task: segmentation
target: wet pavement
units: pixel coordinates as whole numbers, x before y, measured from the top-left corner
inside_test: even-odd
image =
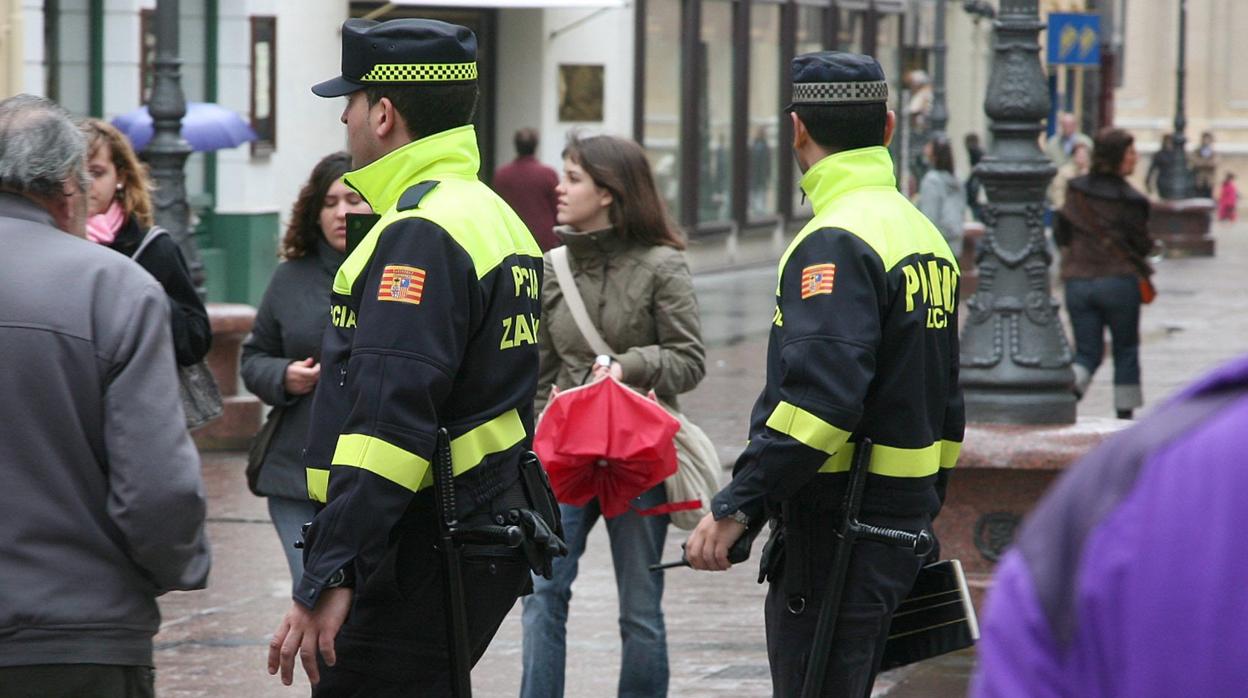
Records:
[[[165,622],[156,640],[157,692],[167,698],[199,696],[259,698],[308,695],[307,683],[298,671],[295,687],[284,687],[263,669],[267,639],[290,602],[287,569],[263,502],[245,489],[243,454],[205,454],[204,471],[209,501],[209,531],[216,559],[207,591],[170,594],[160,600]],[[1248,268],[1248,224],[1215,228],[1219,247],[1216,259],[1167,260],[1160,265],[1156,282],[1160,297],[1143,311],[1141,360],[1147,409],[1207,369],[1248,349],[1248,314],[1243,311],[1242,269]],[[667,573],[665,603],[671,670],[671,696],[770,696],[762,613],[763,587],[755,583],[753,562],[718,575],[679,570]],[[730,272],[701,274],[696,280],[708,349],[708,373],[702,385],[683,399],[684,410],[713,437],[726,463],[744,446],[749,409],[763,381],[766,335],[774,303],[774,264]],[[618,675],[619,645],[615,588],[604,528],[600,524],[592,534],[574,591],[568,628],[569,656],[567,696],[613,696]],[[944,698],[964,695],[975,657],[967,651],[881,675],[875,696]],[[476,696],[516,696],[520,675],[520,625],[518,604],[473,674]],[[1110,368],[1107,361],[1080,406],[1080,414],[1112,416]],[[677,558],[685,532],[672,528],[667,539],[667,557]]]

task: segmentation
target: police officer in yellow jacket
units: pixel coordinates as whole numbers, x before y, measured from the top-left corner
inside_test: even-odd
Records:
[[[438,428],[449,432],[461,524],[493,523],[501,512],[524,504],[520,480],[521,456],[531,443],[538,360],[537,335],[540,310],[541,252],[523,223],[507,205],[476,178],[480,163],[472,121],[477,97],[476,37],[466,28],[437,21],[409,19],[380,22],[352,19],[343,24],[342,76],[314,86],[317,96],[348,98],[342,117],[355,169],[343,178],[379,215],[343,263],[334,280],[305,462],[310,497],[326,504],[305,533],[305,574],[297,583],[292,606],[270,645],[269,670],[289,685],[297,655],[314,686],[313,696],[449,695],[447,632],[430,467]],[[498,546],[468,546],[463,557],[472,661],[478,659],[518,596],[530,589],[530,569],[521,552]]]
[[[881,66],[870,56],[836,52],[799,55],[793,62],[793,147],[804,174],[801,184],[814,209],[814,217],[798,234],[780,260],[776,308],[769,340],[766,385],[752,412],[749,444],[736,463],[732,480],[714,499],[711,511],[687,541],[687,558],[696,569],[727,569],[727,551],[751,522],[770,516],[776,524],[762,561],[770,584],[766,607],[768,645],[775,696],[798,696],[835,546],[844,486],[855,443],[865,437],[873,442],[860,520],[880,526],[913,531],[927,530],[942,504],[946,479],[957,458],[965,424],[958,378],[957,308],[959,271],[953,254],[938,230],[898,192],[888,146],[896,119],[886,106],[887,86]],[[893,611],[909,591],[923,561],[908,550],[865,541],[854,547],[824,685],[826,696],[868,696],[882,657],[882,648]]]

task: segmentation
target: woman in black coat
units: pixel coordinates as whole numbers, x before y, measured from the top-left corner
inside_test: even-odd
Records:
[[[211,346],[211,330],[206,310],[194,287],[187,264],[176,242],[167,233],[156,236],[139,252],[140,245],[153,226],[150,180],[146,170],[139,162],[126,137],[110,124],[96,119],[86,119],[81,123],[88,142],[88,172],[92,179],[88,200],[90,218],[87,223],[88,238],[133,258],[161,284],[170,300],[171,321],[176,360],[179,366],[193,365],[203,360]]]
[[[268,419],[277,420],[252,490],[267,498],[270,514],[288,562],[294,584],[302,577],[302,556],[293,544],[300,538],[300,525],[312,519],[318,506],[308,498],[305,472],[301,457],[310,421],[312,393],[321,374],[319,361],[322,336],[327,323],[333,277],[346,255],[346,214],[372,212],[366,203],[340,180],[349,169],[350,156],[340,152],[324,157],[315,167],[296,200],[282,244],[283,261],[275,271],[259,307],[251,335],[243,343],[241,375],[247,389],[273,408]]]

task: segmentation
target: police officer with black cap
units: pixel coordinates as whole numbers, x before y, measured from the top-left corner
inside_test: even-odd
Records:
[[[355,169],[343,179],[369,203],[377,216],[347,223],[362,234],[335,276],[322,354],[323,376],[316,391],[306,457],[309,497],[326,504],[305,532],[305,573],[295,586],[294,602],[270,644],[269,670],[290,684],[297,655],[314,686],[313,696],[449,695],[447,617],[430,474],[439,428],[448,431],[459,519],[467,527],[499,522],[502,515],[533,505],[524,473],[533,432],[533,399],[538,371],[537,329],[540,310],[541,251],[518,216],[477,178],[480,162],[472,120],[477,98],[476,36],[465,27],[413,18],[385,22],[351,19],[342,26],[342,75],[311,88],[320,97],[347,97],[342,116]],[[472,662],[479,658],[517,597],[530,589],[530,565],[523,552],[500,545],[467,546],[462,555]]]
[[[693,532],[685,550],[691,566],[705,570],[728,569],[728,549],[754,520],[772,518],[772,538],[762,556],[763,573],[770,582],[765,611],[774,695],[787,697],[800,695],[822,597],[829,581],[847,472],[857,443],[869,439],[872,445],[860,519],[863,523],[915,532],[929,529],[943,502],[946,481],[960,449],[965,419],[958,381],[957,294],[959,267],[941,233],[898,192],[888,146],[896,117],[887,107],[887,82],[874,57],[840,52],[819,52],[796,57],[792,62],[793,98],[788,110],[793,126],[793,149],[804,175],[800,183],[814,210],[813,218],[796,236],[781,259],[767,361],[767,382],[752,411],[749,444],[735,464],[732,481],[713,499],[712,510]],[[893,611],[910,590],[923,561],[910,550],[864,540],[853,548],[824,681],[824,696],[869,697]]]

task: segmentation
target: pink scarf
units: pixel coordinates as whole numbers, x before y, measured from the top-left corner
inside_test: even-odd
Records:
[[[105,212],[89,217],[86,224],[87,230],[87,237],[90,241],[107,246],[113,242],[117,233],[124,224],[127,218],[126,214],[119,202],[114,200]]]

